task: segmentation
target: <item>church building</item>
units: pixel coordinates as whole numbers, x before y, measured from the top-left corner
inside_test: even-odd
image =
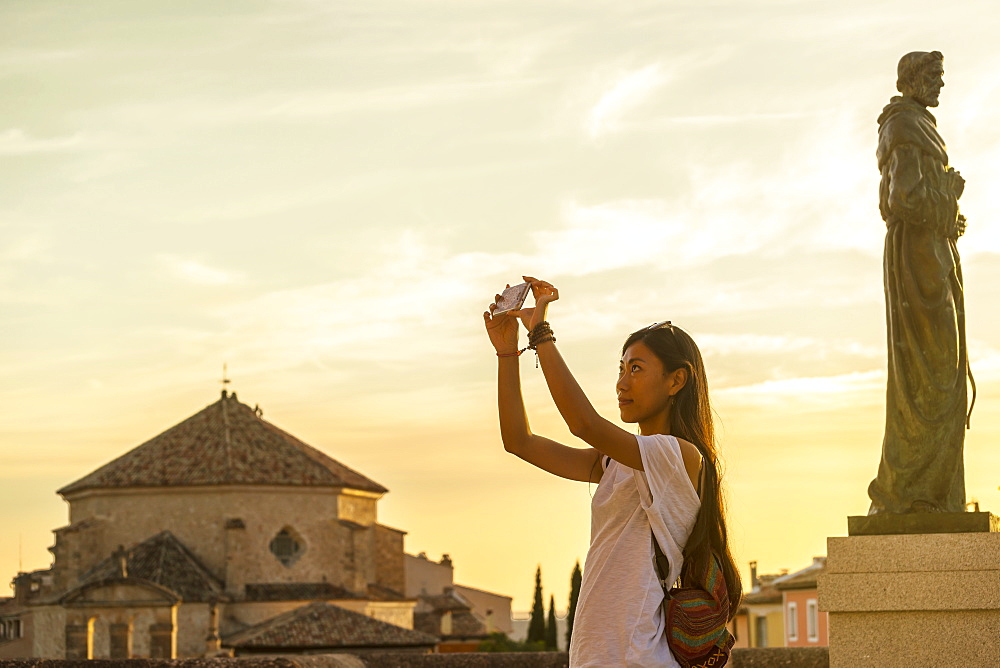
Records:
[[[221,398],[182,422],[58,491],[69,504],[69,524],[56,530],[50,569],[17,575],[14,597],[0,600],[0,657],[79,658],[177,658],[232,654],[338,651],[433,651],[441,636],[414,630],[414,612],[419,597],[407,592],[403,531],[378,523],[377,504],[388,489],[262,419],[262,413],[223,389]]]

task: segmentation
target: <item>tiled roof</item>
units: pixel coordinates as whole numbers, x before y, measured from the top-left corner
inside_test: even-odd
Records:
[[[744,595],[742,602],[743,605],[765,604],[778,603],[782,602],[782,595],[774,586],[774,581],[784,576],[774,574],[770,575],[761,575],[759,578],[759,586]]]
[[[363,597],[339,586],[324,582],[318,583],[283,583],[261,584],[246,584],[245,589],[245,596],[247,601],[295,601],[318,600],[336,600],[359,599]]]
[[[470,612],[458,612],[452,614],[452,631],[451,636],[472,637],[479,636],[486,637],[488,636],[486,628],[484,624]]]
[[[373,583],[369,583],[367,589],[368,599],[378,601],[397,601],[414,600],[407,597],[402,593],[394,589]]]
[[[423,594],[418,597],[423,610],[429,608],[436,612],[443,612],[470,611],[470,605],[451,593],[436,595],[427,595]]]
[[[257,625],[231,635],[223,640],[223,646],[238,648],[274,649],[336,649],[390,647],[433,647],[438,639],[434,636],[389,624],[364,615],[322,602],[316,602],[277,616]]]
[[[446,588],[444,594],[432,595],[421,594],[418,598],[418,605],[414,613],[414,628],[424,632],[449,638],[462,637],[487,637],[486,627],[471,611],[470,604],[451,588]],[[442,630],[442,620],[447,613],[451,615],[451,632],[445,635]]]
[[[432,612],[414,613],[414,628],[422,632],[440,636],[445,639],[452,638],[487,638],[488,634],[485,625],[469,611],[460,611],[451,613],[451,633],[446,635],[441,632],[443,614]]]
[[[785,576],[778,579],[774,582],[774,586],[779,590],[806,589],[817,588],[817,576],[825,570],[826,557],[816,557],[811,565],[794,573]]]
[[[224,585],[219,579],[212,575],[182,543],[167,530],[127,549],[127,577],[146,580],[164,587],[179,595],[183,601],[194,601],[205,602],[223,597]],[[80,577],[80,584],[84,585],[120,577],[120,564],[114,556],[110,556]]]
[[[261,418],[255,410],[237,400],[235,393],[227,395],[224,390],[222,398],[180,423],[60,490],[63,495],[91,488],[229,485],[269,485],[342,487],[385,494],[386,488],[342,464]]]

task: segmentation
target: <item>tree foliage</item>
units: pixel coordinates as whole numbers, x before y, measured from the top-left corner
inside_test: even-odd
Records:
[[[527,643],[544,643],[546,634],[545,625],[545,613],[542,595],[541,574],[540,564],[536,571],[534,598],[528,630],[527,637]]]
[[[555,612],[554,595],[550,595],[550,603],[546,626],[545,639],[545,650],[554,651],[558,650],[558,637],[557,624]]]
[[[570,645],[575,617],[582,581],[582,572],[580,566],[579,560],[577,560],[572,573],[567,621],[566,638],[566,647],[568,651]]]

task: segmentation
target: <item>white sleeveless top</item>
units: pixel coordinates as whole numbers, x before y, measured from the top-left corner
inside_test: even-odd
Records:
[[[682,551],[695,522],[701,501],[687,474],[677,439],[668,435],[637,436],[644,471],[634,470],[612,459],[607,465],[592,501],[591,543],[586,560],[570,648],[570,668],[600,667],[659,668],[679,666],[667,646],[662,608],[663,592],[655,572],[651,528],[670,563],[669,583],[679,578],[683,560]]]

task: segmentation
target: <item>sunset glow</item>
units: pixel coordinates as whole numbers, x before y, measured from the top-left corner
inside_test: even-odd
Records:
[[[762,573],[801,568],[826,551],[825,537],[846,534],[846,515],[865,514],[883,437],[885,337],[875,120],[894,92],[897,60],[909,50],[942,50],[946,85],[935,113],[953,164],[969,182],[961,202],[970,227],[959,245],[965,271],[969,348],[979,394],[966,442],[966,490],[986,510],[1000,510],[1000,310],[1000,203],[993,185],[1000,170],[1000,15],[986,0],[678,2],[342,1],[6,3],[0,8],[0,292],[0,578],[50,565],[51,530],[67,524],[66,507],[55,491],[217,400],[224,362],[241,402],[261,405],[266,419],[387,487],[379,521],[407,531],[406,551],[452,555],[457,582],[513,596],[515,611],[529,608],[536,563],[559,609],[566,608],[572,564],[587,553],[591,488],[548,476],[502,451],[495,412],[495,359],[480,317],[494,294],[527,273],[557,284],[561,298],[549,311],[561,352],[602,415],[617,420],[614,387],[620,345],[630,331],[665,318],[686,329],[702,347],[719,422],[735,550],[740,565],[756,559]],[[528,355],[521,362],[532,429],[573,443]]]

